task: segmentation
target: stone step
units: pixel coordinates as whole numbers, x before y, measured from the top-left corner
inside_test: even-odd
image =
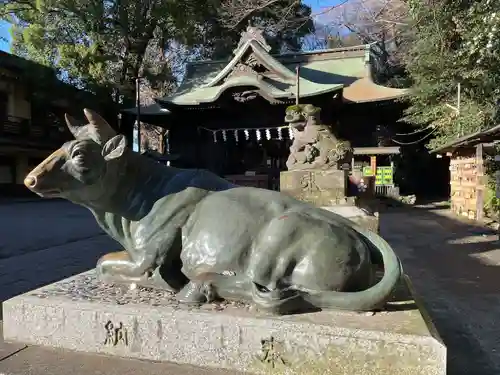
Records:
[[[379,219],[378,213],[372,215],[372,214],[361,208],[353,205],[336,205],[332,206],[324,206],[320,208],[335,213],[348,219],[352,221],[363,228],[374,232],[378,234],[380,230]]]

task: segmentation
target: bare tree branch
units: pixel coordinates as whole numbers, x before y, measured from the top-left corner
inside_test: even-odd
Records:
[[[260,11],[282,0],[228,0],[221,3],[220,12],[220,18],[228,29],[234,29],[256,12]]]
[[[321,18],[322,23],[331,25],[341,29],[343,28],[357,35],[365,43],[378,42],[382,51],[386,58],[398,61],[402,52],[406,45],[409,28],[409,10],[408,6],[404,0],[351,0]]]
[[[223,26],[229,29],[233,29],[237,27],[246,20],[248,20],[258,12],[265,11],[273,14],[276,18],[280,20],[274,27],[274,32],[278,32],[285,29],[289,30],[291,28],[296,29],[300,28],[303,24],[319,16],[327,14],[333,10],[342,6],[352,0],[344,0],[334,6],[329,6],[322,10],[313,14],[306,16],[301,16],[296,14],[295,10],[302,3],[297,0],[292,0],[288,1],[289,5],[284,7],[283,6],[277,7],[278,3],[285,0],[226,0],[222,1],[219,13],[219,18]]]

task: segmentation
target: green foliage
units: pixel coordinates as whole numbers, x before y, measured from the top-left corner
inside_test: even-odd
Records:
[[[500,168],[497,162],[494,161],[494,155],[485,155],[485,172],[487,176],[487,180],[485,193],[484,206],[485,211],[488,216],[497,220],[500,218],[500,199],[496,197],[496,179],[495,174]],[[500,154],[500,148],[496,147],[494,154]]]
[[[104,96],[111,97],[118,103],[132,106],[135,96],[135,77],[142,76],[146,78],[144,84],[159,97],[174,87],[186,60],[196,58],[211,58],[228,57],[239,39],[239,32],[248,24],[242,21],[237,28],[226,30],[218,19],[217,14],[221,1],[215,0],[204,1],[194,0],[108,0],[12,0],[0,4],[0,17],[12,23],[12,48],[15,54],[55,69],[62,79],[76,86]],[[264,25],[273,45],[295,49],[299,44],[300,36],[309,31],[311,24],[303,21],[298,29],[277,29],[272,27],[279,21],[273,12],[262,9],[247,15],[257,25]],[[310,8],[292,0],[282,0],[272,4],[288,9],[291,13],[310,14]]]
[[[413,94],[411,98],[411,106],[407,112],[406,120],[423,127],[432,126],[436,137],[430,142],[429,147],[434,148],[460,136],[495,125],[496,103],[500,96],[500,52],[499,46],[500,14],[494,13],[500,9],[500,0],[471,1],[440,0],[436,1],[408,0],[415,34],[412,45],[405,58],[408,72],[413,82]],[[461,83],[461,101],[459,115],[446,104],[457,106],[458,83]]]
[[[490,184],[486,186],[485,194],[484,207],[485,212],[488,217],[498,219],[500,216],[500,199],[496,198],[496,192],[495,187]]]

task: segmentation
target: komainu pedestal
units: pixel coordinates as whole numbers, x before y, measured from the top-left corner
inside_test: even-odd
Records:
[[[337,139],[328,126],[322,124],[319,120],[320,109],[311,105],[297,105],[287,108],[285,120],[290,124],[294,137],[287,163],[288,171],[281,172],[280,179],[280,191],[297,199],[338,214],[347,218],[366,229],[378,233],[379,225],[378,215],[374,215],[356,206],[356,198],[348,195],[349,179],[345,167],[351,164],[353,153],[349,142]]]
[[[331,169],[333,170],[293,170],[281,172],[280,179],[280,191],[302,201],[308,202],[319,207],[337,205],[354,204],[354,197],[348,197],[346,193],[346,175],[345,171]]]
[[[320,108],[308,104],[304,105],[297,105],[287,108],[285,120],[290,124],[294,137],[287,163],[288,171],[282,172],[280,178],[280,191],[300,200],[311,203],[318,207],[337,205],[354,204],[354,198],[347,198],[347,175],[341,166],[348,165],[352,157],[352,151],[349,143],[337,139],[328,127],[319,121]]]
[[[356,206],[355,197],[346,195],[346,189],[345,172],[337,170],[324,171],[312,170],[303,170],[299,171],[287,171],[281,172],[280,181],[280,191],[299,200],[309,203],[340,215],[352,221],[358,225],[375,233],[379,233],[379,220],[378,213],[373,213]]]

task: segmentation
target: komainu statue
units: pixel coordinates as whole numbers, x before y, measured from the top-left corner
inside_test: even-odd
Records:
[[[263,309],[278,313],[287,313],[307,307],[363,311],[381,308],[390,297],[401,276],[402,270],[399,260],[391,248],[382,238],[333,213],[299,201],[275,191],[237,186],[205,170],[178,169],[161,165],[127,148],[125,136],[117,134],[103,118],[88,109],[84,111],[89,124],[82,125],[66,115],[66,122],[75,139],[64,144],[28,174],[24,182],[27,187],[42,197],[61,197],[88,208],[103,229],[123,246],[123,251],[109,253],[99,260],[96,268],[101,281],[108,283],[122,283],[171,290],[180,302],[198,304],[224,299],[252,303]],[[385,274],[380,281],[375,282],[372,263],[383,261]]]
[[[319,118],[320,108],[308,104],[304,105],[295,105],[287,108],[285,120],[294,130],[294,139],[290,149],[290,154],[286,164],[289,170],[298,170],[313,169],[317,170],[336,169],[340,167],[343,163],[348,162],[352,154],[351,148],[349,142],[337,140],[329,128],[329,127],[320,123]]]

